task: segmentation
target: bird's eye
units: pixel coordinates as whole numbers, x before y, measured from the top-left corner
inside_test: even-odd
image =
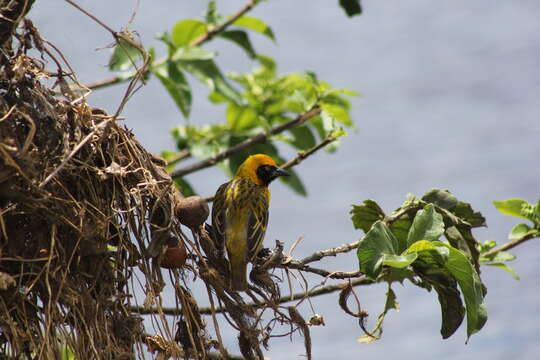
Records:
[[[273,175],[275,168],[274,166],[267,165],[263,165],[259,167],[258,167],[256,172],[258,177],[263,183],[267,185],[274,179]]]

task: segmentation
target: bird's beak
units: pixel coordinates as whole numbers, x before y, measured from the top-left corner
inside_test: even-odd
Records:
[[[285,170],[280,168],[276,168],[274,171],[273,175],[274,177],[285,176],[290,176],[290,173]]]

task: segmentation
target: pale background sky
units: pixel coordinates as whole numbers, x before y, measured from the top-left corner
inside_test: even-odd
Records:
[[[257,52],[274,55],[281,73],[310,70],[338,88],[348,88],[362,92],[363,96],[353,100],[352,114],[359,131],[343,139],[341,148],[335,155],[320,154],[298,167],[310,195],[301,199],[279,183],[274,184],[267,244],[279,239],[290,245],[299,235],[306,238],[295,254],[300,258],[320,248],[328,248],[357,239],[361,234],[353,229],[348,213],[350,205],[371,197],[388,212],[401,204],[407,193],[419,195],[434,187],[450,189],[458,198],[471,203],[487,217],[488,228],[475,231],[478,240],[494,239],[502,243],[516,220],[497,213],[491,202],[517,196],[534,203],[540,196],[540,169],[538,162],[540,131],[540,21],[539,1],[465,0],[442,1],[412,0],[364,1],[364,15],[348,20],[335,0],[271,0],[261,4],[250,14],[262,18],[274,28],[278,41],[277,46],[262,36],[252,35]],[[314,299],[315,310],[324,316],[327,326],[312,329],[314,359],[387,358],[397,355],[402,359],[472,359],[480,356],[492,359],[536,359],[540,351],[540,281],[536,270],[540,241],[534,240],[512,251],[519,257],[512,265],[522,278],[519,282],[500,270],[485,267],[482,276],[488,288],[487,302],[489,319],[484,329],[465,344],[465,324],[449,341],[439,338],[440,312],[436,295],[411,286],[394,285],[402,309],[387,316],[383,340],[367,345],[354,341],[361,333],[356,321],[337,309],[337,294]],[[108,34],[62,0],[37,1],[30,15],[44,37],[58,46],[73,65],[83,83],[109,77],[106,65],[110,51],[98,50],[113,42]],[[124,111],[125,124],[133,129],[138,139],[152,152],[174,149],[168,130],[184,121],[158,80],[153,79],[133,97]],[[131,29],[139,32],[146,47],[157,45],[161,55],[164,51],[153,37],[181,19],[199,17],[207,3],[203,1],[142,1]],[[81,1],[77,2],[117,30],[130,20],[135,1]],[[218,61],[224,71],[247,71],[254,65],[238,48],[214,41],[208,46],[219,52]],[[223,120],[224,110],[208,105],[205,88],[192,82],[196,97],[191,120],[198,124]],[[273,340],[267,356],[273,359],[302,359],[303,342],[297,337]],[[188,177],[202,195],[209,196],[227,178],[217,170],[206,170]],[[373,323],[384,299],[385,286],[375,286],[358,290]],[[119,86],[94,92],[89,103],[114,112],[125,87]],[[325,263],[330,269],[353,270],[358,266],[353,253]],[[224,15],[242,7],[243,1],[221,1],[217,4]],[[226,342],[234,343],[234,335],[229,333]]]

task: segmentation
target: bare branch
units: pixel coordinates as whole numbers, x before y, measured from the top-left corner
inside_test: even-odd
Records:
[[[172,158],[170,159],[166,162],[167,167],[168,166],[174,165],[177,163],[190,156],[191,156],[191,154],[190,150],[183,150],[179,152]]]
[[[214,28],[212,28],[202,35],[194,40],[190,45],[195,46],[199,45],[209,40],[221,32],[222,32],[239,18],[252,9],[260,0],[251,0],[241,8],[235,13],[228,18],[225,22],[218,26]]]
[[[320,250],[302,259],[297,263],[304,265],[317,261],[321,260],[323,257],[334,256],[341,253],[345,253],[350,251],[356,249],[359,244],[363,239],[363,237],[356,241],[346,244],[341,245],[336,247],[324,250]],[[398,211],[388,216],[382,221],[387,224],[390,224],[398,220],[405,215],[410,211],[418,205],[411,204],[402,208]]]
[[[302,264],[307,264],[312,262],[321,260],[324,257],[332,256],[336,256],[340,253],[345,253],[357,248],[358,244],[360,243],[361,239],[351,243],[345,244],[329,249],[324,250],[320,250],[307,257],[306,257],[299,261]]]
[[[211,39],[219,33],[224,31],[227,28],[235,21],[253,8],[260,0],[251,0],[235,13],[228,18],[223,24],[209,30],[194,40],[189,44],[192,46],[198,46]],[[110,86],[128,81],[136,74],[134,73],[133,75],[128,77],[124,76],[111,77],[111,78],[98,81],[88,84],[86,87],[93,90]],[[162,58],[154,61],[154,66],[160,65],[166,62],[166,58]],[[66,1],[71,3],[71,1],[67,0]]]
[[[68,3],[80,11],[93,20],[112,34],[115,35],[117,31],[115,31],[96,17],[92,14],[74,2],[70,0],[64,0]]]
[[[183,176],[202,169],[210,167],[221,161],[246,149],[254,145],[265,141],[272,136],[280,133],[288,129],[296,127],[301,125],[313,117],[320,114],[321,108],[315,107],[304,113],[299,115],[294,119],[273,128],[269,132],[264,132],[247,139],[240,143],[210,158],[206,159],[176,170],[171,175],[172,178],[182,177]]]
[[[323,148],[337,139],[336,137],[330,135],[315,146],[305,151],[298,153],[298,156],[292,159],[281,166],[282,168],[286,169],[290,168],[299,164],[303,161],[308,157],[317,151]],[[213,202],[215,196],[211,196],[204,198],[208,202]],[[182,158],[189,156],[189,152],[190,151],[186,150],[187,154],[181,157]],[[184,151],[178,154],[178,157],[180,157]],[[167,164],[171,164],[172,160],[171,161]]]
[[[370,285],[374,283],[373,281],[368,279],[365,277],[360,277],[360,278],[350,281],[325,286],[306,292],[300,292],[290,295],[280,297],[276,302],[279,304],[308,297],[310,298],[331,293],[342,290],[350,284],[353,286],[361,286]],[[131,306],[129,311],[143,315],[158,313],[158,309],[152,308],[147,309],[141,306]],[[173,307],[164,307],[162,310],[164,314],[169,315],[178,316],[182,313],[181,309]],[[198,309],[200,314],[211,315],[212,311],[211,307],[202,307]],[[253,302],[245,304],[245,306],[255,308],[268,305],[266,304],[259,304]],[[214,309],[215,313],[222,313],[227,311],[226,307],[218,307]]]
[[[319,150],[323,148],[333,142],[338,138],[330,134],[322,141],[318,144],[311,148],[303,152],[299,152],[297,157],[287,162],[281,166],[283,169],[287,169],[297,165],[310,156]]]
[[[343,279],[358,278],[364,275],[359,271],[348,272],[338,271],[333,272],[324,269],[316,268],[306,265],[296,260],[292,260],[282,264],[277,267],[283,268],[300,270],[301,271],[313,273],[322,276],[326,278],[339,279]]]
[[[534,238],[539,238],[535,235],[531,234],[522,238],[511,241],[508,242],[492,249],[486,252],[481,254],[481,256],[486,257],[492,256],[496,254],[497,252],[504,251],[511,249],[525,242]]]

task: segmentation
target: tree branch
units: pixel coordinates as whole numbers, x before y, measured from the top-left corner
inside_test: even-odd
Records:
[[[225,22],[218,26],[209,30],[191,42],[189,46],[198,46],[214,37],[214,36],[223,31],[235,21],[253,8],[261,0],[251,0],[235,13],[228,18]],[[118,76],[94,82],[85,86],[93,91],[94,90],[125,82],[131,79],[135,75],[135,71],[132,76]],[[153,65],[158,66],[166,62],[167,58],[163,57],[155,61]]]
[[[329,249],[324,250],[320,250],[307,257],[304,258],[299,262],[304,265],[309,263],[321,260],[324,257],[332,256],[336,256],[337,254],[342,253],[348,252],[356,248],[360,242],[363,238],[351,243],[345,244]]]
[[[511,241],[508,242],[492,249],[484,253],[480,254],[481,256],[486,257],[492,256],[496,254],[497,252],[504,251],[511,249],[525,242],[534,238],[538,238],[536,236],[531,234],[531,235],[518,239]]]
[[[237,12],[232,15],[224,22],[220,25],[212,28],[194,40],[190,45],[195,46],[199,45],[209,40],[219,33],[223,31],[239,18],[252,9],[260,0],[251,0],[241,8]]]
[[[321,260],[323,257],[334,256],[341,253],[345,253],[350,251],[356,249],[359,244],[363,239],[363,237],[358,240],[350,243],[341,245],[336,247],[324,250],[320,250],[302,259],[297,263],[304,265],[317,261]],[[405,215],[411,210],[418,205],[411,204],[402,208],[396,212],[392,214],[385,217],[382,221],[387,224],[390,224],[398,220]]]
[[[288,302],[308,297],[310,298],[335,292],[340,291],[347,286],[361,286],[370,285],[374,283],[373,281],[368,279],[365,276],[357,279],[336,284],[328,285],[306,292],[300,292],[281,297],[275,302],[279,304]],[[142,306],[131,306],[129,311],[143,315],[159,313],[156,308],[145,308]],[[163,307],[162,310],[165,315],[178,316],[182,314],[182,310],[175,307]],[[202,307],[198,310],[200,314],[206,315],[210,315],[212,311],[211,307]],[[252,302],[245,304],[246,307],[257,308],[267,304],[259,304]],[[228,311],[225,307],[218,307],[214,309],[216,314]]]
[[[322,141],[318,144],[311,148],[305,151],[298,153],[298,156],[282,165],[281,168],[286,169],[297,165],[313,154],[319,150],[323,148],[337,139],[337,137],[330,134]]]
[[[315,146],[305,151],[298,153],[298,156],[282,165],[281,168],[286,169],[290,168],[299,164],[305,160],[305,159],[313,154],[317,151],[323,148],[337,139],[338,138],[330,135],[325,139]],[[213,202],[215,196],[205,197],[205,201],[209,202]],[[168,165],[171,163],[169,161]]]
[[[304,113],[299,115],[294,119],[273,128],[269,132],[264,132],[247,139],[240,143],[210,158],[194,163],[183,168],[178,169],[172,172],[171,177],[174,178],[180,177],[205,168],[210,167],[221,161],[246,149],[254,145],[265,141],[270,137],[291,128],[296,127],[301,125],[311,118],[320,114],[321,110],[319,107],[315,107]]]
[[[292,260],[287,262],[277,266],[277,267],[289,269],[294,269],[302,271],[307,272],[313,273],[327,278],[338,279],[343,279],[358,278],[364,275],[360,271],[346,272],[340,271],[336,271],[332,272],[324,269],[316,268],[303,264],[300,261]]]

